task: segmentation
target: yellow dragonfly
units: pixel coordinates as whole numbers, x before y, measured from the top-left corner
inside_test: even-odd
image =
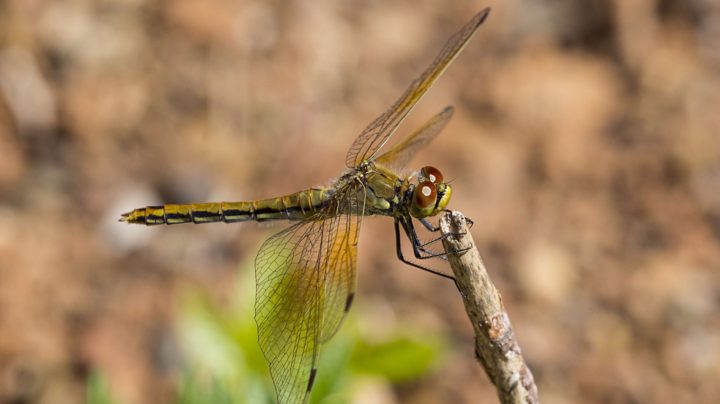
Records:
[[[452,190],[438,169],[428,166],[409,176],[398,175],[416,152],[434,139],[450,120],[454,108],[446,108],[385,153],[378,154],[406,116],[465,46],[490,13],[488,7],[477,14],[449,39],[435,59],[392,106],[360,133],[346,154],[347,171],[329,186],[310,188],[285,196],[253,201],[162,205],[139,208],[122,215],[122,222],[149,225],[163,224],[286,220],[297,222],[269,238],[260,248],[255,261],[257,291],[255,309],[259,344],[267,360],[279,403],[307,403],[315,379],[320,347],[336,333],[351,305],[355,294],[358,233],[362,218],[371,215],[389,216],[394,219],[396,251],[400,260],[415,267],[452,279],[449,275],[434,271],[404,257],[400,246],[402,229],[411,242],[415,258],[420,260],[444,255],[432,253],[418,238],[412,220],[417,220],[431,231],[439,230],[426,219],[443,211],[451,198]]]

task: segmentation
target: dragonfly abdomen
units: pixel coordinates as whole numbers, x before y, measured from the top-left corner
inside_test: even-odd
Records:
[[[302,220],[314,214],[321,205],[325,202],[326,190],[321,188],[312,188],[281,197],[254,201],[198,203],[192,204],[169,204],[139,208],[127,213],[123,214],[120,220],[129,223],[151,225],[189,223],[204,223],[221,222],[230,223],[248,221],[285,220]]]

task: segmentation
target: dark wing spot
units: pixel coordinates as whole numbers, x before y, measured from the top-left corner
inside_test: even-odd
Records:
[[[317,370],[316,368],[312,368],[311,371],[309,379],[307,388],[307,392],[310,392],[312,388],[314,383]]]
[[[348,294],[344,310],[346,312],[348,312],[352,304],[354,297],[354,293],[349,293],[351,294]]]

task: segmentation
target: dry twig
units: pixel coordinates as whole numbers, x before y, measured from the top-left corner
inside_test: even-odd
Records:
[[[442,241],[446,251],[461,251],[447,255],[454,274],[459,291],[462,295],[467,314],[474,327],[476,357],[495,386],[501,403],[539,403],[538,391],[531,372],[525,363],[498,291],[492,283],[468,229],[465,218],[460,212],[452,211],[443,215],[440,221],[441,232],[445,237]]]

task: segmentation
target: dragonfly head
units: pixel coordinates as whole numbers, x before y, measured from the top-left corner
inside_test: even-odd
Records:
[[[423,218],[436,215],[444,209],[448,203],[452,194],[452,190],[449,184],[443,182],[443,177],[440,171],[436,167],[426,166],[421,169],[418,176],[418,183],[414,188],[411,202],[410,213],[413,217],[419,218]]]

